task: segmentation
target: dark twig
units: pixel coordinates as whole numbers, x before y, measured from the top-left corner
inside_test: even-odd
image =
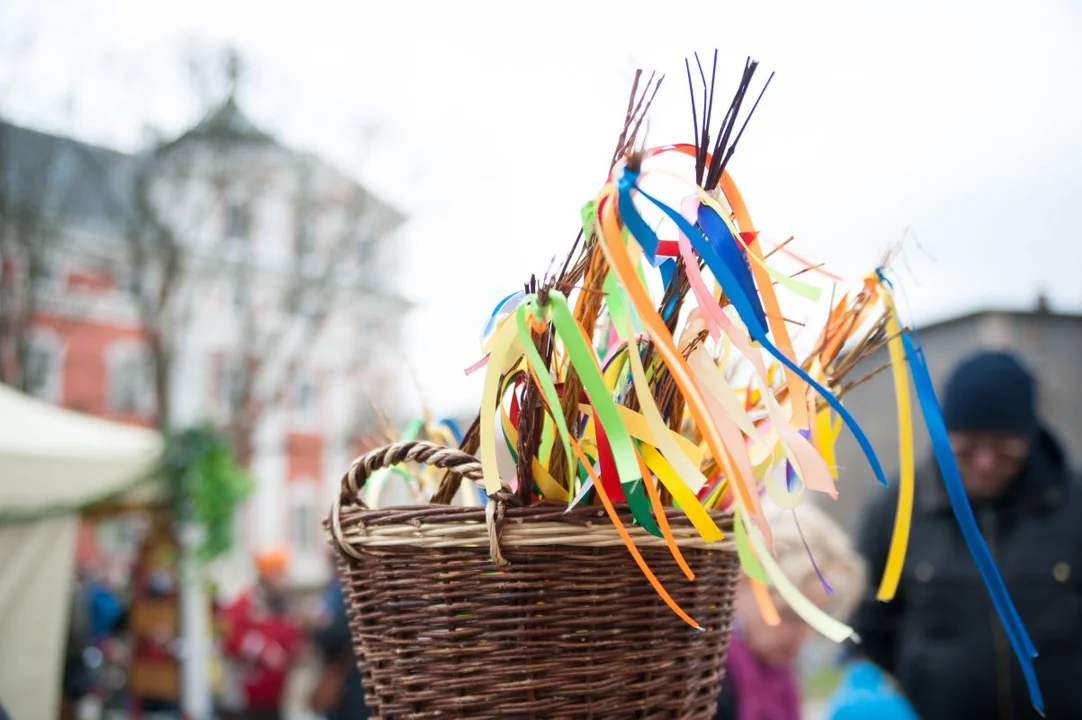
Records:
[[[696,181],[701,183],[702,173],[702,164],[700,161],[700,149],[701,145],[699,141],[700,136],[698,111],[696,106],[695,95],[689,60],[685,58],[685,64],[687,76],[693,123],[693,136],[696,142]]]
[[[719,169],[719,180],[734,152],[749,122],[772,79],[775,75],[772,72],[767,81],[764,85],[732,144],[728,149]]]

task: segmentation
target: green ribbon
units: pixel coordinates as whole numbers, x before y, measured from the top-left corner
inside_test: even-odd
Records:
[[[527,319],[530,315],[543,319],[543,315],[536,295],[526,295],[516,311],[516,319],[520,343],[524,349],[529,364],[537,380],[548,407],[548,413],[555,421],[565,453],[565,457],[568,464],[568,479],[575,476],[575,460],[569,439],[570,433],[561,409],[560,399],[547,365],[536,349]]]
[[[550,316],[558,337],[563,343],[571,363],[576,371],[610,445],[619,478],[633,516],[638,524],[654,536],[661,537],[661,532],[652,514],[649,501],[645,493],[633,443],[621,419],[616,405],[605,383],[593,351],[584,338],[580,327],[575,320],[565,298],[561,294],[554,292],[549,295]]]
[[[752,548],[743,519],[742,514],[739,509],[735,509],[733,519],[733,530],[739,560],[747,576],[765,585],[771,586],[771,582],[755,554]]]

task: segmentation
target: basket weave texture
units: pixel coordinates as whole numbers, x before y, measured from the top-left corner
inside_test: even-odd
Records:
[[[724,668],[739,567],[733,547],[724,543],[705,544],[677,509],[668,515],[674,537],[696,578],[689,582],[663,541],[632,525],[630,513],[618,505],[618,512],[646,562],[676,602],[704,628],[694,630],[664,605],[643,575],[602,508],[551,504],[513,507],[510,493],[498,493],[484,509],[437,505],[369,510],[358,497],[368,472],[401,461],[426,462],[453,470],[445,481],[480,478],[480,464],[471,456],[424,442],[408,442],[375,450],[356,460],[343,482],[343,491],[327,522],[347,600],[353,642],[364,681],[370,717],[403,720],[407,718],[714,718]],[[716,515],[723,530],[732,526],[728,515]]]

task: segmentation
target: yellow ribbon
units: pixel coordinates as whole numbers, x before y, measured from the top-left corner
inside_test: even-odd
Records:
[[[894,300],[889,291],[884,287],[882,297],[887,309],[887,332],[890,337],[888,347],[896,396],[899,433],[899,451],[900,471],[898,500],[895,523],[889,547],[887,559],[876,598],[882,601],[890,601],[896,594],[907,550],[913,506],[915,475],[910,389],[904,350]]]
[[[523,351],[518,347],[516,322],[505,322],[499,325],[493,335],[488,364],[486,368],[480,415],[480,431],[479,435],[484,489],[490,496],[499,491],[502,485],[498,467],[495,428],[495,419],[502,400],[500,392],[502,386],[501,378],[518,364]]]

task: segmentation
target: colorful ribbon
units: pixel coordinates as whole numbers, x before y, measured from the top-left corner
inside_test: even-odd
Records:
[[[1036,707],[1042,703],[1030,660],[1036,654],[972,518],[915,334],[904,332],[889,284],[880,272],[863,280],[863,288],[829,308],[815,348],[806,358],[796,355],[773,284],[787,288],[799,302],[817,303],[822,289],[779,271],[763,254],[747,208],[731,176],[722,171],[719,188],[710,192],[672,172],[650,167],[652,158],[669,153],[698,156],[694,145],[669,145],[642,151],[633,162],[618,163],[596,198],[581,207],[581,221],[589,254],[583,287],[571,310],[565,285],[546,283],[535,293],[513,292],[499,302],[484,326],[483,345],[485,374],[480,420],[480,451],[486,493],[501,488],[496,458],[502,444],[518,463],[519,423],[524,383],[533,383],[543,412],[534,457],[529,458],[533,497],[567,504],[600,503],[649,582],[672,611],[698,628],[652,573],[619,516],[614,503],[626,503],[636,524],[664,541],[687,578],[693,578],[668,523],[666,504],[679,508],[707,543],[724,537],[711,509],[728,508],[734,513],[734,542],[763,616],[771,623],[780,621],[768,590],[771,586],[797,614],[823,635],[839,642],[852,636],[852,629],[823,612],[786,578],[773,554],[771,534],[761,495],[785,512],[798,513],[806,489],[836,497],[844,477],[837,466],[834,446],[842,426],[849,427],[880,484],[888,481],[870,440],[839,398],[836,360],[869,322],[885,322],[897,407],[900,468],[898,508],[878,597],[886,601],[896,594],[905,558],[914,498],[913,422],[909,382],[911,376],[956,517],[1023,668]],[[677,207],[642,188],[652,174],[676,178],[688,192]],[[676,226],[676,240],[661,240],[636,203]],[[678,297],[664,303],[651,288],[665,292],[684,288],[693,305]],[[595,321],[591,296],[599,287],[605,294]],[[579,397],[567,397],[573,375],[581,386]],[[735,379],[729,372],[735,366],[746,374]],[[567,467],[551,465],[561,455]],[[785,250],[806,268],[814,267]]]

